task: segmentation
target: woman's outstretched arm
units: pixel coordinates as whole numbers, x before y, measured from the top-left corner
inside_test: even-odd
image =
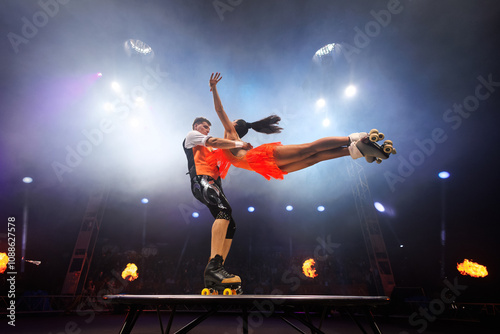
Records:
[[[225,129],[225,135],[224,137],[229,139],[236,140],[240,139],[237,133],[233,124],[229,119],[223,108],[219,95],[217,91],[217,83],[223,78],[219,73],[212,73],[209,82],[211,90],[213,94],[214,102],[214,106],[218,116],[221,122]]]

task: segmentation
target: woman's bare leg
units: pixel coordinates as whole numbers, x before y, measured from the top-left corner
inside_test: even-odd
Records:
[[[325,137],[310,143],[295,145],[291,145],[277,146],[274,155],[278,166],[282,166],[303,160],[317,153],[349,145],[349,137],[345,136],[346,137]]]
[[[311,166],[317,163],[322,161],[329,160],[350,155],[349,151],[347,147],[341,147],[337,148],[319,152],[302,160],[298,161],[288,164],[282,166],[278,165],[280,169],[284,171],[289,173],[297,171]]]

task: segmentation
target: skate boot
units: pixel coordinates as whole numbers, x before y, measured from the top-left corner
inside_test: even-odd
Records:
[[[219,294],[219,291],[225,295],[242,294],[241,284],[241,280],[239,276],[234,275],[227,272],[222,265],[223,259],[221,255],[217,255],[210,260],[205,269],[204,273],[204,277],[205,289],[203,289],[202,294],[203,295]]]
[[[351,153],[351,149],[359,158],[359,153],[366,158],[366,160],[371,163],[375,161],[380,164],[383,160],[388,159],[391,153],[395,155],[396,151],[393,147],[392,142],[393,141],[387,140],[381,145],[375,142],[368,136],[361,139],[353,145],[356,147],[351,148],[352,144],[348,147]]]
[[[361,139],[367,136],[368,134],[365,132],[361,132],[357,133],[353,133],[348,136],[350,141],[349,144],[356,142]]]

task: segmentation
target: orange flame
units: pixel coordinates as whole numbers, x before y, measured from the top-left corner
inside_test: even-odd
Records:
[[[316,273],[316,269],[314,268],[315,262],[313,258],[309,259],[304,262],[302,267],[304,275],[311,278],[317,277],[319,275]]]
[[[123,279],[127,279],[130,281],[132,281],[138,278],[137,267],[134,263],[128,263],[126,267],[123,271],[122,273],[122,277]]]
[[[7,268],[7,264],[9,260],[7,254],[5,253],[0,253],[0,273],[4,273],[5,272]]]
[[[467,260],[469,259],[464,259],[464,262],[462,263],[457,264],[457,268],[459,272],[463,275],[469,275],[473,277],[484,277],[488,275],[487,269],[486,266],[481,265],[477,263]]]

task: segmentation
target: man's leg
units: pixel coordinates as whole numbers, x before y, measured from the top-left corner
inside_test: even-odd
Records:
[[[210,259],[214,258],[217,255],[221,255],[223,258],[225,260],[230,248],[231,240],[226,238],[227,231],[229,224],[229,220],[223,219],[216,219],[213,224],[212,228],[211,251]],[[229,245],[227,245],[227,240],[229,240]]]

